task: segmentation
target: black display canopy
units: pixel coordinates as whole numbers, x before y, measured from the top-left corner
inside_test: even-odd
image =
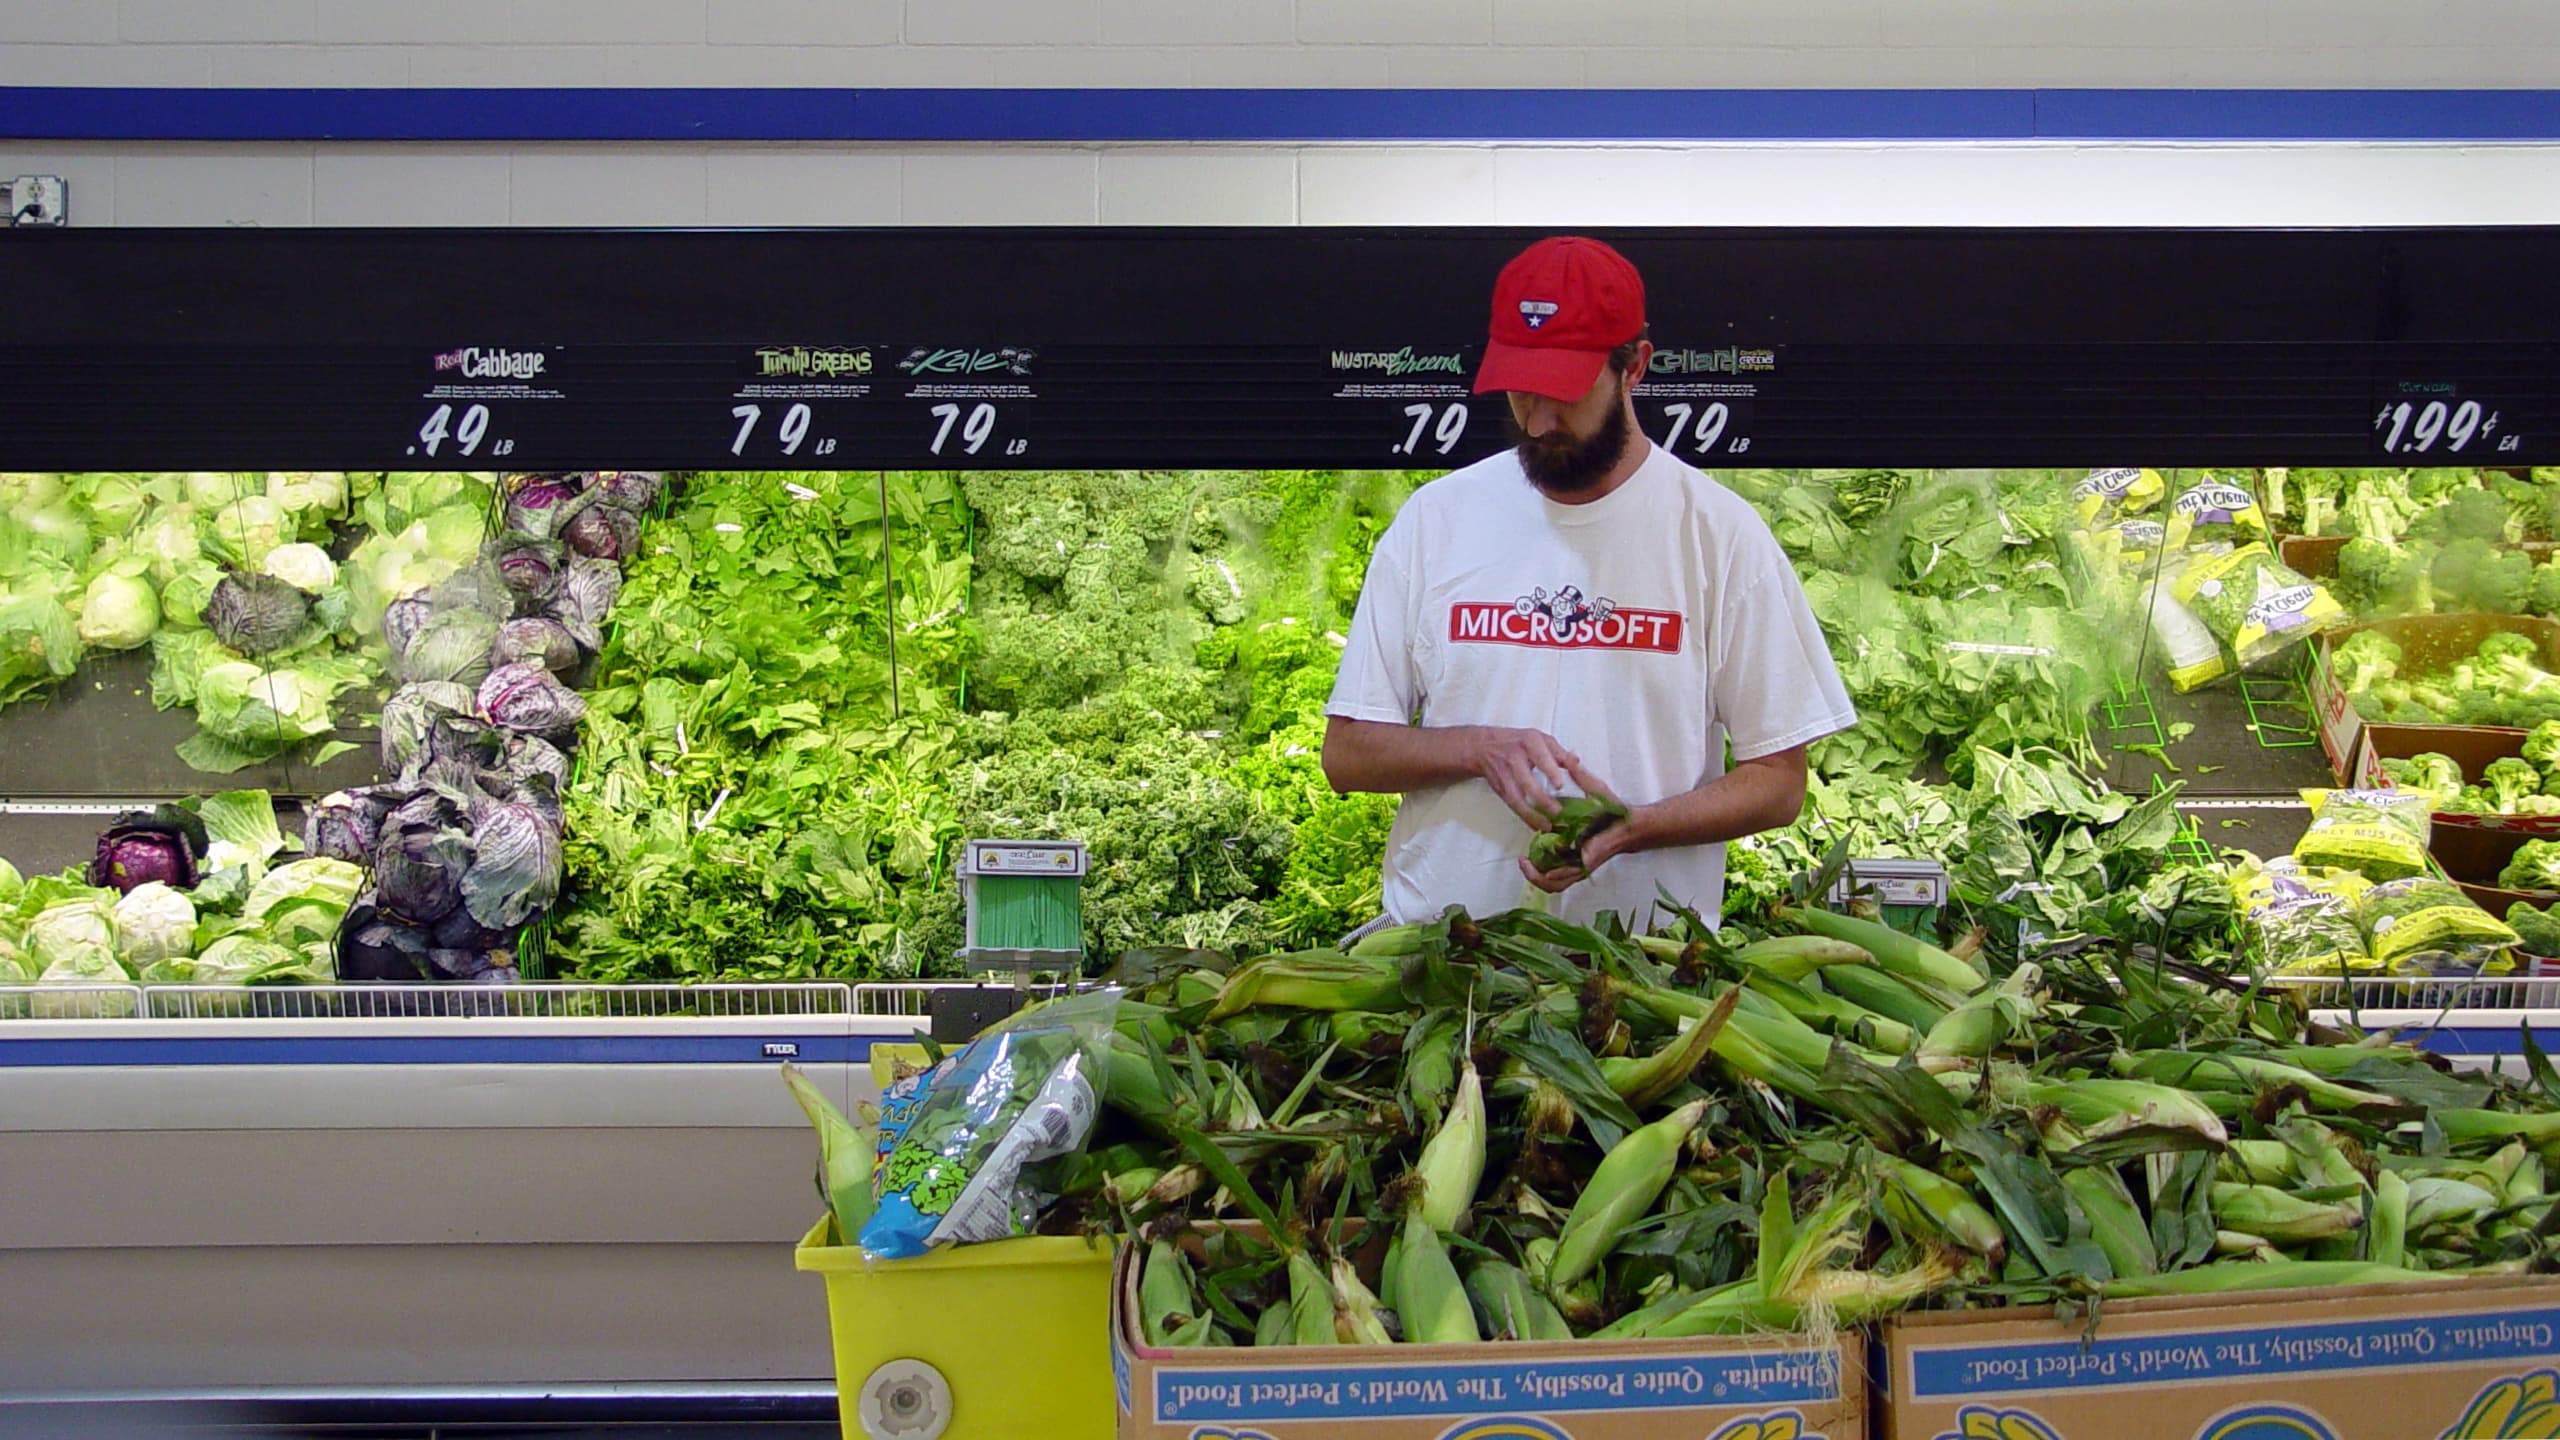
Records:
[[[1506,444],[1503,402],[1469,395],[1494,272],[1537,232],[1476,229],[1038,230],[858,231],[1,231],[0,469],[1450,467]],[[1646,274],[1657,361],[1638,406],[1654,437],[1708,466],[2507,465],[2560,462],[2560,229],[2439,231],[1603,230]]]

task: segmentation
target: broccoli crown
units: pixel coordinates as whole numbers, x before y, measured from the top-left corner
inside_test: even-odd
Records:
[[[2333,651],[2333,667],[2343,688],[2350,694],[2359,694],[2396,677],[2405,655],[2400,646],[2378,631],[2364,630],[2350,636]]]
[[[2487,489],[2472,488],[2458,491],[2438,509],[2443,515],[2444,532],[2451,538],[2474,538],[2489,542],[2504,539],[2514,511],[2505,498]]]
[[[2528,636],[2510,631],[2501,631],[2485,638],[2475,653],[2478,659],[2493,662],[2505,655],[2513,655],[2529,663],[2536,662],[2539,652],[2535,642]]]
[[[2396,787],[2426,791],[2443,798],[2456,797],[2464,788],[2465,780],[2459,764],[2442,753],[2428,752],[2403,760],[2386,759],[2382,763],[2382,769]]]
[[[2529,762],[2517,757],[2505,757],[2490,763],[2483,772],[2482,785],[2497,797],[2502,810],[2511,810],[2523,799],[2540,795],[2541,773]]]
[[[2553,559],[2534,568],[2532,581],[2528,593],[2528,610],[2534,614],[2547,617],[2560,617],[2560,559]]]
[[[2518,936],[2524,951],[2538,956],[2560,957],[2560,917],[2555,917],[2550,910],[2538,908],[2526,902],[2518,902],[2510,906],[2504,918],[2507,924]]]
[[[2560,764],[2560,722],[2546,722],[2533,728],[2524,740],[2521,754],[2526,760],[2547,768]]]
[[[2499,876],[2499,885],[2506,889],[2532,891],[2560,891],[2560,842],[2536,839],[2524,841]]]
[[[2532,596],[2533,565],[2522,551],[2501,551],[2484,539],[2469,537],[2452,539],[2437,552],[2429,571],[2429,585],[2439,598],[2461,608],[2499,614],[2521,613]]]

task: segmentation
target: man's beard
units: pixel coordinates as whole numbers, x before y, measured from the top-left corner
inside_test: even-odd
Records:
[[[1611,404],[1601,427],[1587,439],[1578,439],[1559,429],[1538,437],[1528,436],[1515,419],[1510,420],[1511,435],[1528,480],[1546,496],[1565,501],[1589,494],[1617,466],[1628,444],[1629,428],[1624,403]]]

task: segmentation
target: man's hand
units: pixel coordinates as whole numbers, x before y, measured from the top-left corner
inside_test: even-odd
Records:
[[[1468,763],[1472,771],[1492,788],[1498,797],[1534,831],[1551,829],[1550,818],[1559,805],[1559,792],[1569,783],[1579,783],[1579,759],[1543,731],[1476,726],[1469,731]]]
[[[1562,892],[1585,879],[1613,856],[1650,847],[1649,806],[1626,807],[1605,784],[1573,761],[1567,764],[1567,776],[1587,795],[1603,798],[1628,810],[1627,815],[1586,834],[1579,848],[1582,863],[1541,871],[1525,857],[1518,862],[1528,883],[1550,894]]]

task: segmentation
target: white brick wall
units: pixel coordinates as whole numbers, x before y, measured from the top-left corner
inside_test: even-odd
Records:
[[[0,0],[0,85],[332,87],[775,86],[864,88],[990,86],[1673,88],[1792,87],[2545,87],[2560,83],[2560,2],[2530,0],[1554,0]],[[0,172],[65,174],[76,224],[393,224],[1976,223],[2347,224],[2560,223],[2560,147],[1719,146],[1031,147],[74,145],[0,141]]]
[[[442,146],[0,145],[0,172],[67,176],[75,225],[418,225],[1509,224],[1559,227],[1637,225],[2560,225],[2560,146],[1865,145],[1035,148],[1007,150],[665,145]]]
[[[1531,84],[1607,87],[1647,85],[2548,86],[2560,79],[2560,7],[2549,0],[1626,0],[291,0],[7,0],[0,4],[0,83],[295,85],[748,85],[1153,84],[1238,86]]]

